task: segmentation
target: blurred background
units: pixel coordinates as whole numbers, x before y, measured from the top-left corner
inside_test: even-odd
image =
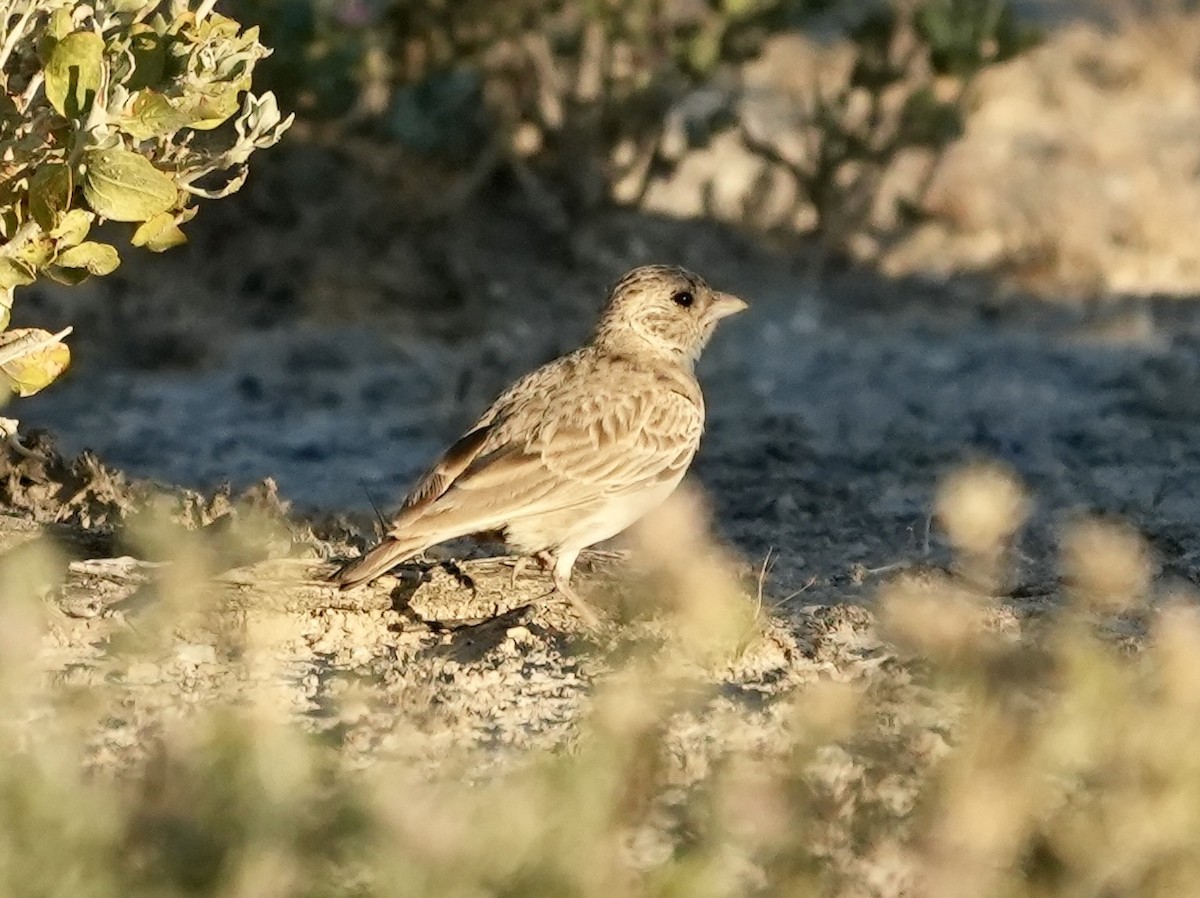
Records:
[[[40,285],[24,290],[18,320],[75,325],[75,365],[61,384],[21,405],[25,425],[52,429],[69,452],[88,447],[130,474],[188,486],[247,485],[271,476],[300,507],[344,511],[394,505],[420,470],[512,378],[582,340],[609,284],[628,267],[650,261],[683,264],[754,305],[718,335],[701,367],[713,419],[696,471],[717,502],[720,526],[747,551],[791,546],[797,570],[835,545],[838,565],[881,563],[922,542],[931,485],[946,466],[977,454],[1000,459],[1047,493],[1050,506],[1158,515],[1165,534],[1200,516],[1193,486],[1200,407],[1193,298],[1200,287],[1200,13],[1186,0],[897,0],[557,0],[238,0],[218,4],[275,49],[255,78],[299,118],[280,146],[257,155],[246,187],[223,203],[204,205],[183,248],[159,255],[133,250],[116,274],[68,290]]]

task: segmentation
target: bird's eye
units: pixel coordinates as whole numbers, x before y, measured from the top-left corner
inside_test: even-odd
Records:
[[[672,296],[672,300],[678,305],[684,308],[690,308],[694,302],[694,296],[692,292],[688,291],[679,291]]]

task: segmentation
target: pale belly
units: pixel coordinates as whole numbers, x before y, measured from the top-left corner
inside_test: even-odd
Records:
[[[523,553],[531,554],[543,550],[580,550],[616,536],[666,500],[682,479],[681,475],[670,481],[666,481],[632,494],[600,500],[593,504],[556,513],[540,515],[534,520],[512,522],[505,530],[506,539],[509,544]]]

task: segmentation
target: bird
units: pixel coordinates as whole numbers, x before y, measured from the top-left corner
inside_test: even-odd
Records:
[[[534,370],[504,391],[465,434],[452,444],[410,491],[380,542],[336,571],[330,578],[342,591],[367,583],[439,543],[470,535],[499,532],[507,545],[519,554],[518,566],[533,557],[551,572],[554,587],[591,624],[598,619],[569,583],[581,550],[614,537],[666,500],[682,480],[698,449],[705,422],[705,402],[693,368],[720,320],[749,308],[742,298],[713,289],[697,274],[673,265],[644,265],[631,270],[613,284],[592,335],[584,345]]]

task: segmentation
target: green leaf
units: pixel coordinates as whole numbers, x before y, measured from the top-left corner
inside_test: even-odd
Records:
[[[142,140],[172,133],[187,123],[188,116],[179,110],[161,93],[147,89],[139,92],[120,122],[120,128],[137,139]]]
[[[11,205],[2,205],[0,208],[0,237],[10,240],[17,231],[22,223],[22,219],[17,208]],[[6,201],[2,198],[0,198],[0,205]]]
[[[187,125],[198,130],[211,130],[217,128],[240,110],[241,106],[239,97],[244,87],[238,84],[212,85],[213,94],[199,96],[186,106],[188,117]]]
[[[44,232],[38,230],[15,246],[5,246],[9,254],[9,258],[22,263],[35,273],[52,259],[56,250],[53,240]]]
[[[112,245],[91,241],[85,241],[60,253],[54,260],[55,264],[63,268],[85,268],[90,274],[103,275],[110,273],[120,265],[120,259],[116,250]]]
[[[21,175],[13,175],[6,178],[0,176],[0,213],[8,215],[17,215],[18,219],[15,223],[19,226],[28,216],[17,213],[26,211],[15,208],[21,206],[29,185],[22,172]],[[3,226],[7,228],[13,221],[6,221]],[[5,231],[5,237],[10,236],[11,232]]]
[[[30,180],[28,201],[31,215],[40,227],[47,232],[56,227],[60,215],[69,209],[73,187],[73,182],[70,167],[63,163],[42,165]]]
[[[27,264],[11,257],[0,256],[0,289],[6,289],[26,285],[33,282],[35,278],[34,270]]]
[[[134,152],[121,149],[107,149],[89,152],[85,158],[86,164],[83,186],[85,196],[93,211],[106,218],[119,221],[145,221],[170,208],[177,200],[177,190],[171,178],[155,168],[148,159]]]
[[[66,286],[75,286],[89,279],[92,274],[85,268],[63,268],[52,263],[41,271],[51,280]]]
[[[84,240],[95,218],[94,214],[83,209],[72,209],[63,216],[56,227],[49,231],[49,235],[55,242],[56,246],[60,251],[68,247],[75,246]]]
[[[155,216],[138,227],[130,242],[136,246],[144,246],[155,252],[162,252],[172,247],[186,243],[187,239],[178,226],[173,215],[165,211]]]
[[[7,329],[11,316],[11,310],[13,302],[13,294],[14,292],[12,287],[0,288],[0,331]]]
[[[104,43],[100,36],[92,32],[76,32],[66,36],[55,44],[45,71],[45,89],[47,97],[58,113],[69,118],[82,118],[90,111],[103,81],[104,65],[103,55]]]
[[[0,356],[26,343],[31,349],[18,356],[0,364],[0,377],[7,381],[11,389],[22,397],[33,395],[51,383],[70,365],[70,349],[62,342],[53,342],[35,349],[33,347],[53,337],[48,331],[31,328],[21,328],[7,331],[0,335]]]
[[[74,27],[72,11],[64,7],[53,12],[37,43],[37,54],[44,67],[51,60],[55,48],[59,42],[73,31]]]

